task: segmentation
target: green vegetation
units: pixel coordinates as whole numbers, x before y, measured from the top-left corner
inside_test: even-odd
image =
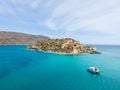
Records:
[[[30,49],[34,49],[42,51],[53,52],[57,53],[72,54],[76,54],[84,52],[91,52],[96,51],[96,48],[88,47],[89,46],[84,46],[81,44],[80,43],[80,42],[70,38],[66,38],[62,39],[55,39],[41,40],[31,45],[30,44],[28,48]]]

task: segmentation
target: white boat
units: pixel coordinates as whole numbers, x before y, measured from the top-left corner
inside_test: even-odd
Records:
[[[101,71],[96,67],[90,67],[89,66],[88,71],[94,74],[97,74]]]

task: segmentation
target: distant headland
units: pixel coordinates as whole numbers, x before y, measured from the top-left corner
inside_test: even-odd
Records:
[[[62,54],[77,54],[85,52],[89,52],[89,53],[98,51],[97,50],[95,47],[85,46],[80,43],[80,42],[70,38],[65,38],[61,39],[55,39],[41,40],[34,43],[28,46],[28,49],[33,49],[41,51],[52,52]]]
[[[28,45],[39,40],[44,40],[49,39],[49,37],[41,35],[35,35],[23,33],[17,32],[12,32],[4,31],[0,31],[0,45]]]

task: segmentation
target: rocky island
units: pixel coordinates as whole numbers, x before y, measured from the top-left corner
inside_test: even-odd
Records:
[[[33,49],[41,51],[52,52],[62,54],[77,54],[85,52],[89,52],[89,53],[98,51],[97,50],[95,47],[85,46],[80,43],[80,42],[70,38],[66,38],[62,39],[53,39],[43,40],[37,41],[37,42],[32,44],[28,46],[28,49]]]

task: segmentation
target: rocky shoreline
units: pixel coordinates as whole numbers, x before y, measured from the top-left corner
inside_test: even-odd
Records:
[[[80,42],[70,38],[66,38],[62,39],[54,39],[42,40],[32,44],[28,46],[28,49],[36,49],[34,50],[49,52],[61,54],[77,54],[86,52],[90,53],[95,52],[97,51],[96,47],[85,46],[80,43]]]

